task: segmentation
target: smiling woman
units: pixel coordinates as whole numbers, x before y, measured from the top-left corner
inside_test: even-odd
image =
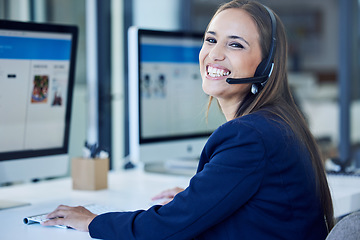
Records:
[[[43,224],[48,225],[61,224],[84,230],[88,229],[92,237],[106,239],[265,239],[325,239],[329,230],[333,227],[333,212],[331,198],[320,156],[315,142],[293,100],[288,86],[286,68],[286,41],[284,28],[279,18],[269,9],[254,1],[244,1],[234,0],[220,7],[210,22],[205,34],[203,46],[199,58],[204,91],[219,102],[227,121],[210,136],[202,152],[197,172],[186,189],[177,188],[164,191],[154,198],[168,198],[166,205],[156,205],[148,209],[129,212],[115,212],[96,216],[80,207],[75,208],[62,206],[48,216],[56,218]],[[263,62],[273,64],[273,68],[257,87],[257,91],[252,91],[252,84],[228,84],[228,78],[246,78],[253,77]],[[276,49],[273,43],[275,38],[278,43]],[[275,18],[277,27],[273,28]]]

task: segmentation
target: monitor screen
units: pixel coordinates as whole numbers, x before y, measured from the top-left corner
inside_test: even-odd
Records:
[[[130,115],[130,138],[134,139],[130,144],[130,152],[135,153],[134,157],[143,162],[162,162],[171,159],[197,158],[208,136],[220,125],[226,120],[215,103],[206,119],[206,114],[209,98],[202,90],[202,81],[199,69],[199,52],[201,48],[203,35],[194,33],[184,32],[157,31],[133,28],[129,30],[129,94],[130,112],[134,113]]]
[[[73,26],[68,26],[7,21],[0,20],[0,90],[0,141],[0,182],[22,180],[21,178],[36,178],[57,176],[67,173],[67,164],[63,159],[68,155],[68,146],[73,85],[74,81],[74,69],[77,38],[77,28]],[[30,168],[24,170],[26,173],[21,172],[25,166]],[[48,156],[50,160],[45,160]]]

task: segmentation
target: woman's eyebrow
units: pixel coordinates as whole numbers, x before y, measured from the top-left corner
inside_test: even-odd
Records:
[[[231,35],[227,38],[240,40],[244,42],[249,46],[250,46],[249,42],[247,41],[242,37],[235,35]],[[207,33],[212,35],[216,36],[216,32],[212,31],[207,31]]]

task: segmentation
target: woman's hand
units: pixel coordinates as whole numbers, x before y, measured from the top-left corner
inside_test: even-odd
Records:
[[[157,195],[152,198],[152,201],[157,201],[159,205],[164,205],[171,201],[172,201],[176,194],[183,191],[184,190],[183,188],[175,187],[176,188],[169,189],[164,191]]]
[[[52,212],[47,215],[48,220],[44,222],[40,223],[45,226],[62,225],[66,226],[82,231],[89,231],[88,227],[91,222],[97,215],[92,213],[85,208],[80,206],[76,207],[71,207],[63,205],[60,205]]]

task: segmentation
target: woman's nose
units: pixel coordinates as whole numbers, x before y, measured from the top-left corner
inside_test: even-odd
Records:
[[[216,44],[210,51],[209,56],[212,60],[216,61],[220,61],[225,59],[225,54],[224,50],[222,46],[218,44]]]

